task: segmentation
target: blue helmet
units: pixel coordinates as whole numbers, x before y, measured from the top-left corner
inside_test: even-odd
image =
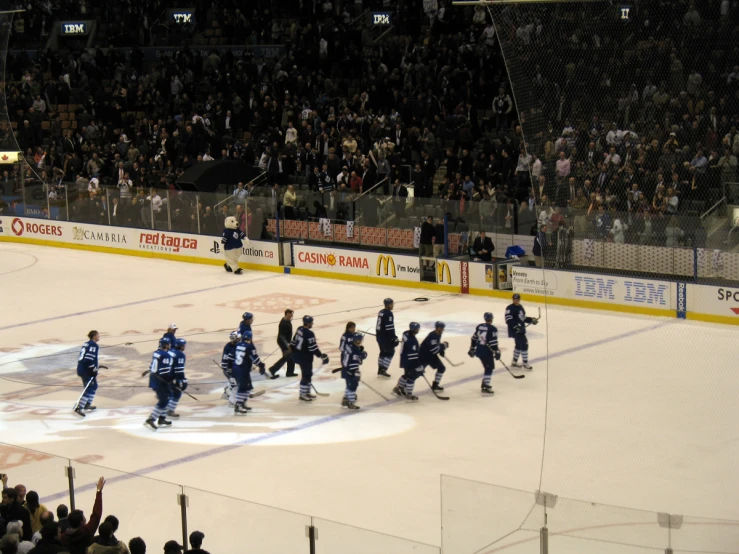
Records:
[[[446,324],[440,321],[436,321],[438,322],[435,322],[435,328],[439,328],[444,329]]]
[[[420,329],[420,324],[416,322],[411,322],[409,326],[409,330],[412,332],[418,332]]]
[[[360,333],[354,333],[353,337],[353,341],[356,342],[360,342],[363,340],[364,336]]]
[[[159,341],[159,347],[162,348],[166,347],[170,347],[172,346],[172,342],[170,338],[168,337],[162,337]]]
[[[393,299],[391,298],[385,298],[383,302],[385,306],[387,306],[394,303]]]
[[[512,299],[515,300],[520,300],[520,294],[516,293],[514,295],[513,293]]]
[[[484,315],[484,320],[487,322],[492,322],[493,320],[493,314],[490,312],[485,312]]]
[[[312,324],[314,320],[313,321],[313,317],[307,315],[302,318],[302,320],[304,325]]]
[[[245,312],[242,316],[243,319],[245,320],[249,319],[253,319],[253,314],[249,312]]]
[[[253,334],[250,330],[245,330],[242,334],[242,340],[252,340]]]
[[[174,343],[175,348],[177,348],[181,350],[185,348],[187,341],[183,338],[177,338]]]
[[[240,340],[241,340],[241,334],[237,331],[232,331],[229,336],[230,340],[236,342]]]

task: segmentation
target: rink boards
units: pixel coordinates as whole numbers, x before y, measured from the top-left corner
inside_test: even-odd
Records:
[[[435,283],[422,280],[419,258],[415,256],[289,243],[252,241],[243,251],[240,266],[246,269],[281,272],[298,275],[502,298],[510,298],[512,291],[521,293],[528,302],[545,302],[558,305],[666,317],[675,317],[710,322],[739,325],[739,289],[735,288],[578,272],[511,266],[497,281],[493,264],[447,260],[436,261]],[[16,217],[1,217],[0,222],[0,241],[14,242],[215,265],[225,263],[219,237],[163,231],[126,228]],[[503,279],[506,289],[496,288]]]

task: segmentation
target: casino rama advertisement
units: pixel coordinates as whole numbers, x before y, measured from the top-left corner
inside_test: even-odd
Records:
[[[295,244],[293,248],[293,259],[295,268],[337,274],[344,274],[400,281],[420,282],[420,261],[418,257],[412,256],[319,247]]]

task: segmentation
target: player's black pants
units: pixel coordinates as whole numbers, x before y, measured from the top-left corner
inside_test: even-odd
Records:
[[[270,371],[275,373],[281,369],[283,365],[287,364],[287,376],[291,376],[295,375],[295,363],[293,359],[292,354],[289,350],[282,350],[282,357],[270,367]]]

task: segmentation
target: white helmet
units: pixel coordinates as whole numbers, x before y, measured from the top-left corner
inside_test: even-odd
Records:
[[[228,229],[237,229],[238,227],[238,223],[236,218],[232,216],[230,216],[226,218],[225,223],[225,227]]]

